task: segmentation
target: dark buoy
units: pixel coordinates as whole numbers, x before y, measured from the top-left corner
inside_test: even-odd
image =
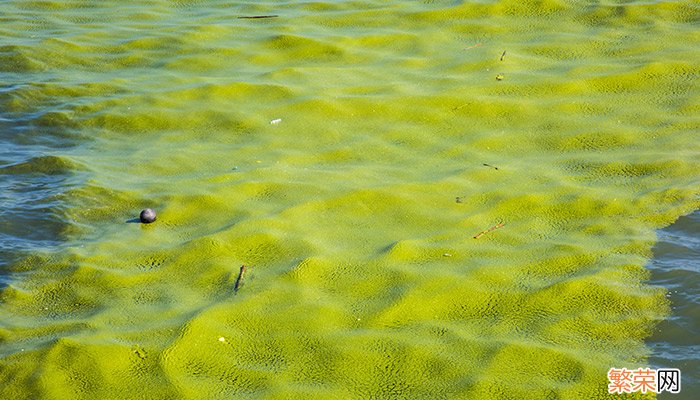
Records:
[[[156,219],[156,215],[155,211],[149,208],[145,208],[147,209],[142,210],[139,217],[141,222],[144,223],[151,223],[155,221]]]

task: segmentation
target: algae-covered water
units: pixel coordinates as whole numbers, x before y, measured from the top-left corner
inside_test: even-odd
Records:
[[[691,1],[253,1],[9,1],[0,5],[0,398],[29,399],[409,398],[564,399],[608,397],[607,369],[649,366],[652,349],[646,343],[674,313],[666,288],[648,281],[657,231],[699,207],[700,7]],[[134,220],[146,206],[158,211],[157,222],[144,226]],[[248,266],[235,291],[241,265]],[[698,375],[697,363],[683,374]]]

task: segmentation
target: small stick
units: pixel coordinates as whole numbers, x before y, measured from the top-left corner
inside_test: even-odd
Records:
[[[254,16],[240,16],[236,18],[241,19],[258,19],[271,18],[275,18],[279,16],[277,15],[256,15]]]
[[[242,282],[243,276],[247,268],[245,265],[241,265],[239,273],[234,286],[234,293],[237,293],[240,288],[243,284]]]
[[[500,59],[500,61],[503,61],[505,57],[506,53],[506,51],[504,51],[501,56]]]
[[[494,166],[484,163],[483,165],[489,167],[493,168],[497,170],[499,169],[498,167]]]
[[[464,49],[466,49],[466,50],[470,49],[477,48],[483,45],[483,43],[477,43],[477,44],[470,46]]]
[[[500,228],[504,226],[506,224],[504,223],[500,223],[486,230],[479,233],[472,238],[476,239],[480,238],[483,235],[492,231]]]

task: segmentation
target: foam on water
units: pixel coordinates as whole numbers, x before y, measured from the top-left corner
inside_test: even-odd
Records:
[[[0,395],[4,398],[329,398],[595,398],[607,396],[607,369],[648,365],[645,341],[670,311],[664,290],[647,284],[647,265],[657,230],[699,207],[698,192],[698,6],[679,2],[616,2],[516,1],[195,2],[150,1],[128,6],[115,3],[6,1],[0,5],[0,127],[7,142],[29,153],[0,159],[0,177],[70,177],[42,197],[52,221],[50,237],[61,244],[20,246],[1,258],[9,275],[0,295]],[[147,206],[159,212],[155,224],[130,223]],[[241,264],[249,266],[239,291],[233,291]],[[272,15],[276,18],[239,20],[238,16]],[[35,212],[31,225],[46,226]],[[475,239],[477,233],[505,224]]]

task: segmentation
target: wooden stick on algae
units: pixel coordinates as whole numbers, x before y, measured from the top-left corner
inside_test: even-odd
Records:
[[[247,268],[246,265],[241,265],[239,273],[234,286],[234,293],[237,293],[240,288],[243,284],[242,280]]]
[[[500,223],[486,230],[479,233],[472,238],[477,239],[483,235],[492,231],[500,228],[504,226],[506,224],[504,223]]]

